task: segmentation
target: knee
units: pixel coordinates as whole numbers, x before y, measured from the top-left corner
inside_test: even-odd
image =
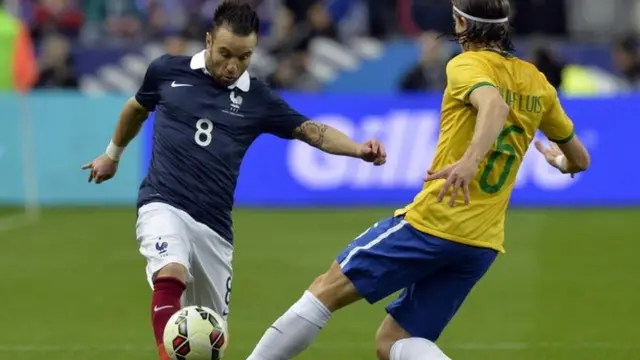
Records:
[[[328,274],[324,273],[317,277],[316,277],[309,287],[308,290],[312,292],[319,291],[323,289],[323,287],[327,286],[326,281],[327,275]]]
[[[315,279],[308,289],[316,297],[331,311],[335,311],[360,299],[360,297],[354,285],[342,272],[338,264],[334,263],[328,271]]]
[[[327,273],[324,273],[319,276],[315,278],[315,279],[308,288],[307,290],[313,294],[320,299],[327,295],[331,296],[333,293],[331,289],[332,287],[332,281],[328,278]],[[329,305],[324,301],[323,302],[329,309]]]
[[[187,282],[188,278],[188,271],[184,265],[177,263],[169,263],[155,273],[153,278],[154,282],[157,278],[166,277],[172,277],[177,279],[185,283]]]
[[[389,315],[387,315],[379,327],[376,333],[375,343],[376,353],[379,360],[391,360],[391,350],[395,343],[410,336],[397,322],[394,318]]]
[[[380,327],[376,333],[375,344],[376,355],[379,360],[390,360],[391,354],[391,349],[393,345],[398,339],[393,337],[381,327]]]
[[[390,360],[391,346],[394,344],[385,344],[376,342],[376,355],[379,360]]]

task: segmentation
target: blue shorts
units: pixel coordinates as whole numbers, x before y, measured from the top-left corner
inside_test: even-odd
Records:
[[[438,238],[417,230],[405,221],[403,217],[391,217],[376,223],[357,238],[337,256],[337,260],[343,272],[353,283],[361,296],[369,302],[374,303],[404,288],[404,290],[398,298],[387,306],[386,310],[410,336],[425,338],[435,342],[473,287],[486,272],[497,257],[498,252],[491,249],[474,247]]]

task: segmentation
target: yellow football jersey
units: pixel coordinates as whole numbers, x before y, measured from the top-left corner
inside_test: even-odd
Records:
[[[442,203],[437,203],[437,196],[444,183],[444,179],[426,183],[421,191],[407,207],[396,211],[396,216],[404,214],[406,220],[418,230],[446,239],[474,246],[490,248],[503,252],[505,215],[518,171],[524,156],[538,128],[552,141],[560,143],[569,141],[574,134],[573,125],[560,104],[556,91],[534,65],[505,53],[489,50],[464,52],[452,59],[446,67],[447,85],[442,102],[440,135],[431,169],[440,170],[459,160],[465,152],[472,138],[478,111],[468,102],[471,92],[481,86],[492,86],[498,89],[510,107],[510,113],[503,129],[494,145],[480,165],[478,173],[470,184],[470,204],[465,206],[460,192],[455,208],[448,205],[449,192]]]

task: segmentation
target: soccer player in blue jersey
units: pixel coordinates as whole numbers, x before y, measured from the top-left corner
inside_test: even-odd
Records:
[[[240,166],[247,149],[259,135],[269,133],[285,139],[298,139],[327,153],[353,157],[378,165],[385,164],[386,155],[383,146],[373,139],[360,145],[335,128],[312,121],[295,111],[263,82],[250,76],[247,69],[257,42],[259,19],[249,5],[234,1],[226,1],[215,10],[213,29],[206,36],[206,49],[192,57],[163,55],[152,62],[136,95],[125,104],[111,141],[103,154],[82,168],[90,170],[89,180],[99,184],[115,175],[119,160],[126,146],[136,135],[151,111],[155,111],[152,158],[149,170],[140,187],[136,233],[141,253],[147,260],[146,274],[153,289],[152,304],[152,322],[156,340],[163,358],[162,334],[168,319],[182,306],[198,304],[209,307],[226,317],[228,313],[232,279],[233,236],[231,215],[234,194]]]

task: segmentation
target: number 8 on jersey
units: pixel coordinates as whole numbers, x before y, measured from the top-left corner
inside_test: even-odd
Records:
[[[211,143],[212,139],[213,124],[211,120],[202,118],[204,119],[199,119],[196,123],[195,141],[198,145],[203,147],[207,146]]]

